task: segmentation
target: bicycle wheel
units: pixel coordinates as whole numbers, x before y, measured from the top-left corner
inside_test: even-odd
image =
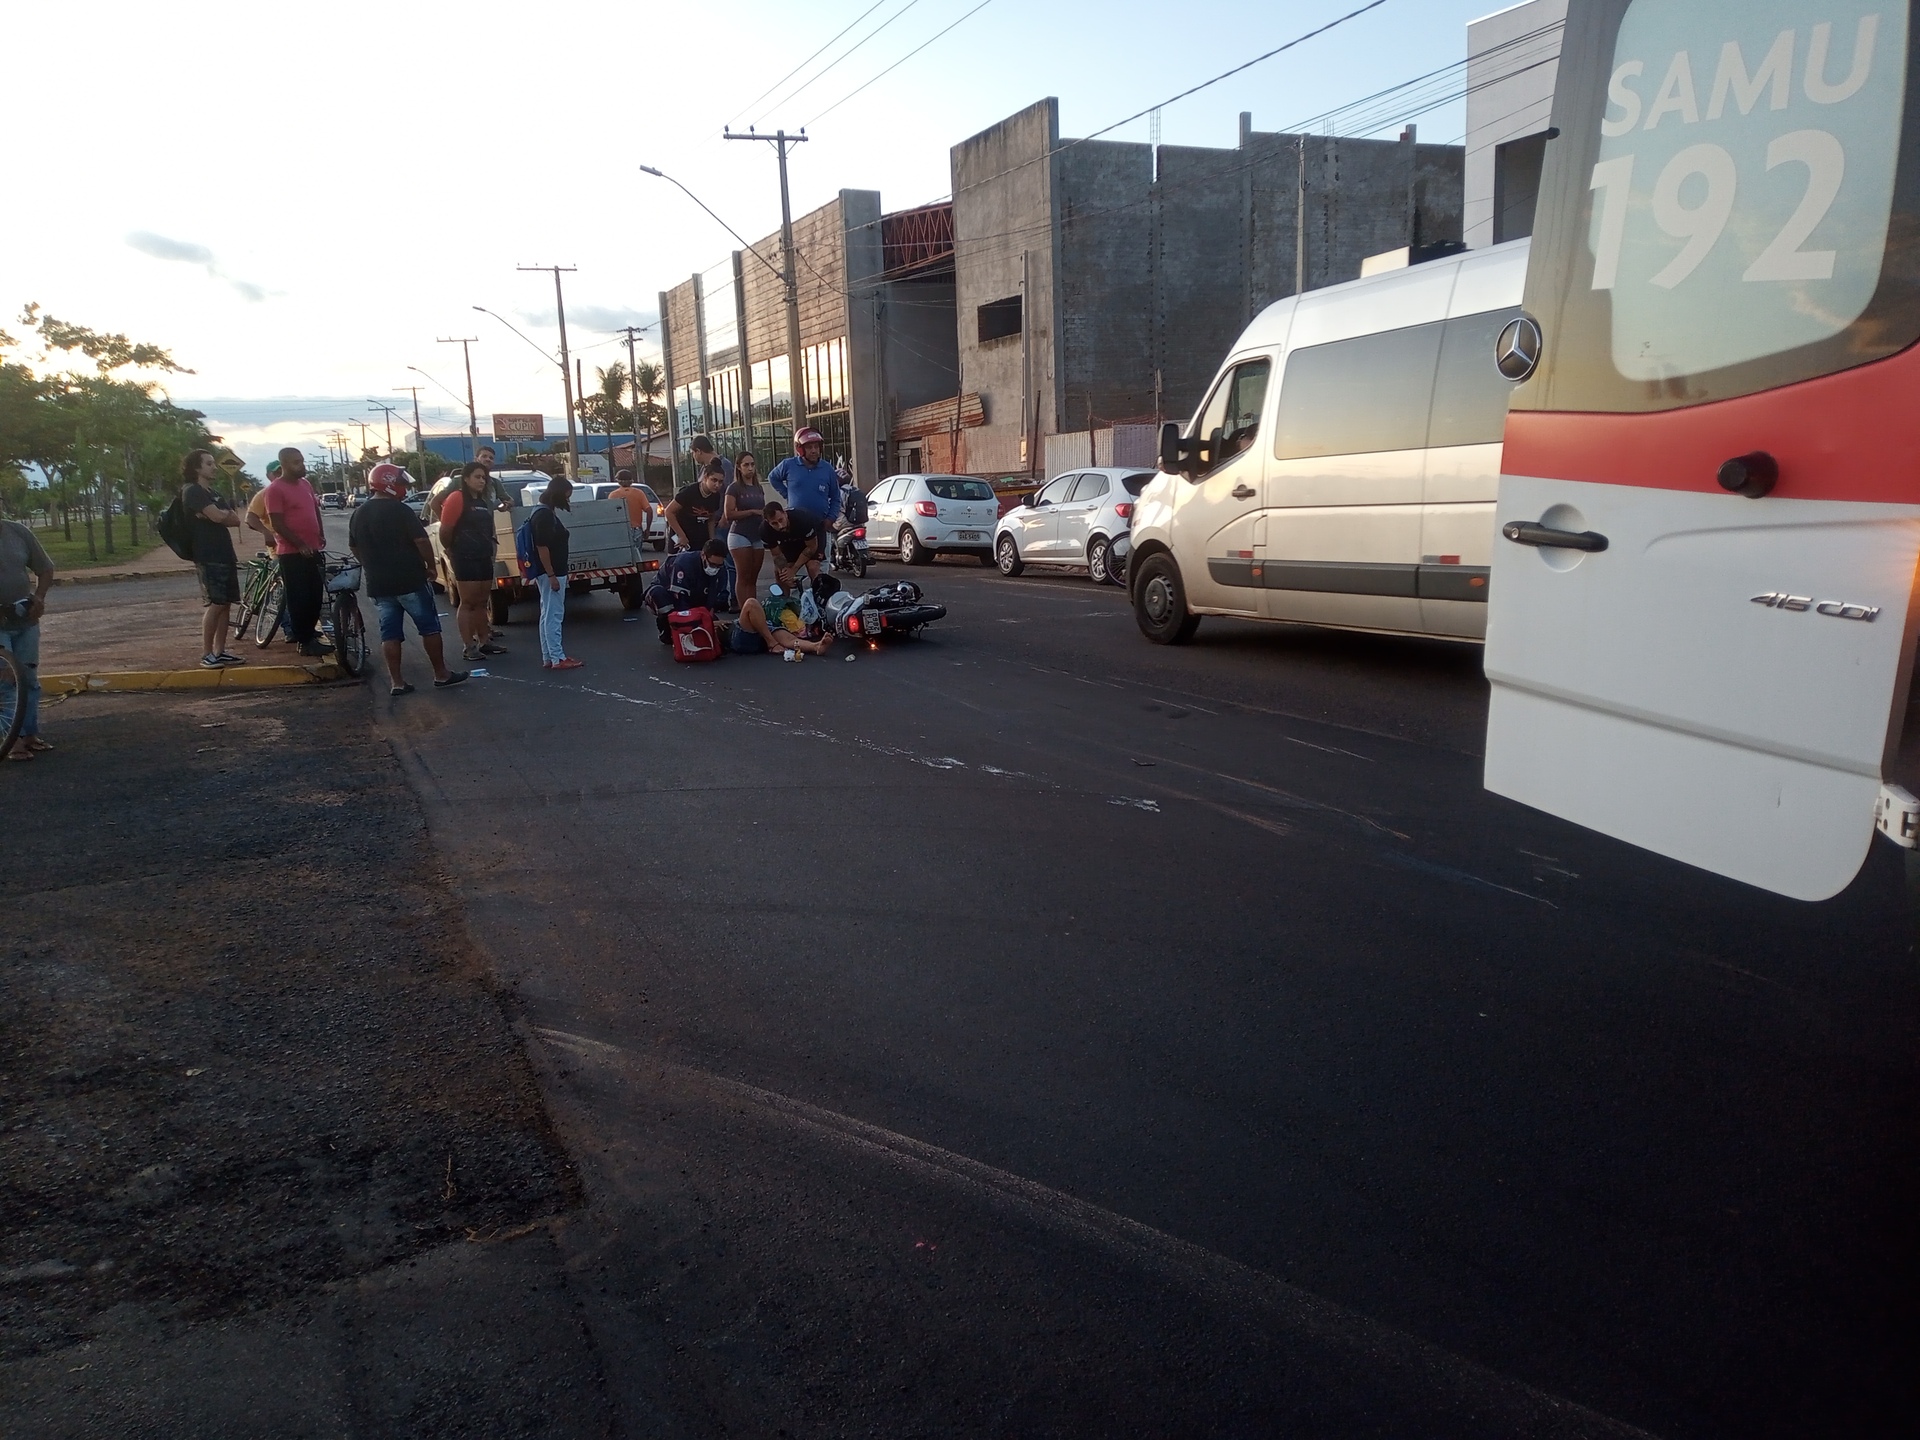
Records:
[[[284,591],[282,586],[276,581],[269,586],[256,618],[255,645],[261,649],[271,644],[280,627],[284,603]]]
[[[335,597],[333,605],[333,636],[336,662],[344,673],[351,678],[360,678],[366,671],[369,655],[368,643],[362,616],[356,600],[350,594]]]
[[[0,761],[7,757],[17,740],[23,719],[26,699],[24,677],[21,668],[10,650],[0,648]]]

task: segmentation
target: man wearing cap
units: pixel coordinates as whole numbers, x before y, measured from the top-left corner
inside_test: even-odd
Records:
[[[623,468],[616,473],[617,487],[609,493],[607,498],[620,501],[626,508],[629,524],[631,541],[637,552],[648,543],[653,511],[647,492],[636,483],[633,470]]]
[[[818,430],[803,428],[794,437],[795,455],[778,464],[769,475],[769,482],[796,520],[805,517],[811,520],[821,536],[830,535],[841,508],[842,494],[839,477],[835,467],[821,459],[825,441]]]

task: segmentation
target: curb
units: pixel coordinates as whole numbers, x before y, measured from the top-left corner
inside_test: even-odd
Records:
[[[277,665],[170,671],[133,671],[41,675],[42,692],[49,695],[68,695],[182,690],[257,689],[327,683],[342,678],[339,668],[331,663],[308,666]]]

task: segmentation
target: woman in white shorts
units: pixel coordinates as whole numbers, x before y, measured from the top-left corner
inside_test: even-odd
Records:
[[[765,557],[762,527],[766,496],[758,476],[756,459],[751,452],[743,451],[735,459],[735,477],[725,490],[721,523],[726,527],[728,551],[735,570],[734,608],[741,609],[746,601],[756,597],[758,577]]]

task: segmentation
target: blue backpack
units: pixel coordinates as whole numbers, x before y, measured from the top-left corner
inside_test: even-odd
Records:
[[[541,507],[536,507],[535,511],[515,531],[516,560],[523,578],[537,578],[545,573],[540,562],[537,545],[532,532],[533,519]]]

